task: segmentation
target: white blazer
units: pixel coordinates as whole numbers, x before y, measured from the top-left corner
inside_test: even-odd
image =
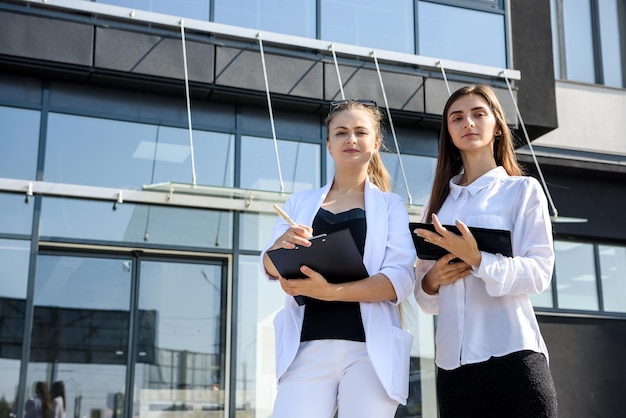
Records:
[[[389,397],[405,405],[408,394],[409,361],[413,336],[401,328],[398,305],[414,291],[414,265],[416,255],[408,225],[409,220],[404,202],[397,194],[380,191],[374,184],[368,181],[364,193],[367,230],[364,252],[364,263],[370,275],[381,273],[388,277],[396,292],[397,300],[393,301],[370,303],[361,302],[360,307],[366,339],[367,350],[376,372]],[[286,295],[284,308],[278,312],[274,319],[276,339],[276,369],[277,381],[284,374],[296,356],[299,345],[304,313],[304,306],[299,306],[292,296]],[[303,191],[292,194],[284,206],[284,210],[298,224],[311,225],[332,184],[332,180],[321,189]],[[267,277],[263,264],[264,252],[290,227],[285,221],[279,218],[273,229],[273,235],[271,241],[261,254],[260,263],[261,269]]]

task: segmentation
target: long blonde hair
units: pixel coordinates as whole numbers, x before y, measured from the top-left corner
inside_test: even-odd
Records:
[[[470,95],[480,96],[487,102],[496,120],[496,135],[494,143],[494,158],[497,165],[503,167],[509,175],[516,176],[523,175],[523,171],[517,160],[514,150],[514,146],[511,132],[506,122],[503,110],[491,86],[481,84],[465,86],[454,92],[449,98],[444,108],[439,139],[439,150],[436,171],[427,214],[425,222],[431,222],[432,214],[438,212],[443,204],[449,192],[449,182],[451,178],[460,173],[463,166],[460,151],[453,143],[448,130],[448,113],[452,104],[462,97]]]
[[[387,148],[384,145],[384,116],[378,107],[376,107],[374,102],[364,102],[356,100],[346,100],[332,107],[325,120],[327,131],[327,139],[329,135],[329,128],[330,124],[338,112],[349,110],[360,110],[368,113],[376,129],[376,135],[379,142],[379,148],[378,152],[373,153],[368,166],[368,174],[370,181],[376,185],[380,190],[386,192],[391,191],[391,184],[389,172],[384,165],[379,151]]]

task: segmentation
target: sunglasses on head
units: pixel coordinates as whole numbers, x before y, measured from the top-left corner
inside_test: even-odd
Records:
[[[367,99],[345,99],[347,100],[342,100],[334,101],[330,102],[329,109],[329,113],[331,113],[337,109],[337,107],[338,107],[349,102],[355,102],[363,105],[369,107],[377,107],[377,103],[375,101]]]

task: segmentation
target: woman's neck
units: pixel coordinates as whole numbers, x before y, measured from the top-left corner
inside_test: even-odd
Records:
[[[497,163],[493,157],[480,159],[470,158],[464,155],[463,160],[464,173],[458,183],[458,184],[462,186],[466,186],[472,183],[486,173],[497,167]]]
[[[343,170],[336,170],[334,177],[333,184],[331,188],[335,193],[344,194],[352,193],[356,191],[363,192],[365,184],[367,180],[367,170],[359,170],[359,172]]]

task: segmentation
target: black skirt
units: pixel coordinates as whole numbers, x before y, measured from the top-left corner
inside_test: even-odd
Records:
[[[487,361],[474,364],[465,365],[453,370],[438,369],[437,382],[437,390],[440,418],[557,418],[557,399],[553,380],[545,356],[541,353],[526,350],[499,357],[493,357]]]

